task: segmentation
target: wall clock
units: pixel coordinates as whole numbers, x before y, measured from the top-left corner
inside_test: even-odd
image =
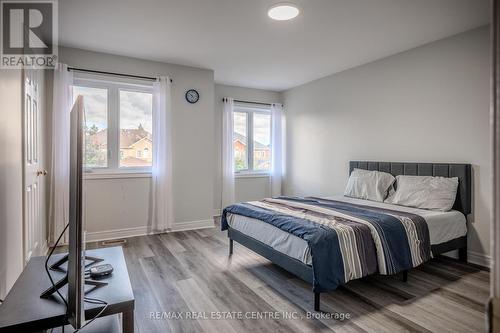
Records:
[[[186,100],[190,103],[193,104],[197,102],[198,102],[200,96],[199,95],[198,91],[193,89],[191,89],[187,91],[185,95]]]

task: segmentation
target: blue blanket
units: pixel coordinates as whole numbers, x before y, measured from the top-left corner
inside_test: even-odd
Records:
[[[261,220],[305,240],[311,251],[313,274],[313,291],[320,292],[334,289],[350,280],[378,272],[382,274],[394,274],[414,267],[430,259],[430,244],[427,225],[422,217],[412,214],[353,204],[316,198],[281,197],[276,199],[266,199],[261,201],[236,204],[225,208],[222,215],[222,230],[228,229],[227,214],[235,214]]]

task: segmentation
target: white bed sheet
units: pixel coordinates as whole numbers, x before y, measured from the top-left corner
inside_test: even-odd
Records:
[[[311,253],[306,241],[298,237],[288,233],[274,226],[259,220],[235,214],[228,214],[228,223],[232,228],[260,241],[278,251],[309,265],[312,263]],[[413,213],[422,216],[426,221],[429,229],[431,245],[440,244],[459,237],[465,236],[467,232],[465,216],[460,212],[453,210],[447,212],[433,211],[401,206],[390,204],[352,198],[342,196],[327,197],[325,198],[346,202]]]

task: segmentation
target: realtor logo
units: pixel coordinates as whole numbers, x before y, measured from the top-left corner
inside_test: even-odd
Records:
[[[40,0],[26,1],[0,0],[1,33],[0,68],[4,69],[7,68],[15,69],[26,68],[55,68],[57,57],[57,0]]]

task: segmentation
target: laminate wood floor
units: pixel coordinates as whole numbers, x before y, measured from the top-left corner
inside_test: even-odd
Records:
[[[435,259],[410,272],[406,283],[398,276],[374,276],[350,282],[345,286],[321,296],[321,307],[324,312],[321,317],[308,318],[308,312],[314,308],[311,286],[236,243],[233,256],[228,257],[228,240],[225,232],[215,228],[130,238],[123,247],[136,300],[135,318],[136,332],[146,333],[157,332],[339,332],[483,332],[485,328],[485,307],[489,292],[489,273],[471,266],[441,258]],[[102,247],[100,243],[90,243],[89,248]]]

